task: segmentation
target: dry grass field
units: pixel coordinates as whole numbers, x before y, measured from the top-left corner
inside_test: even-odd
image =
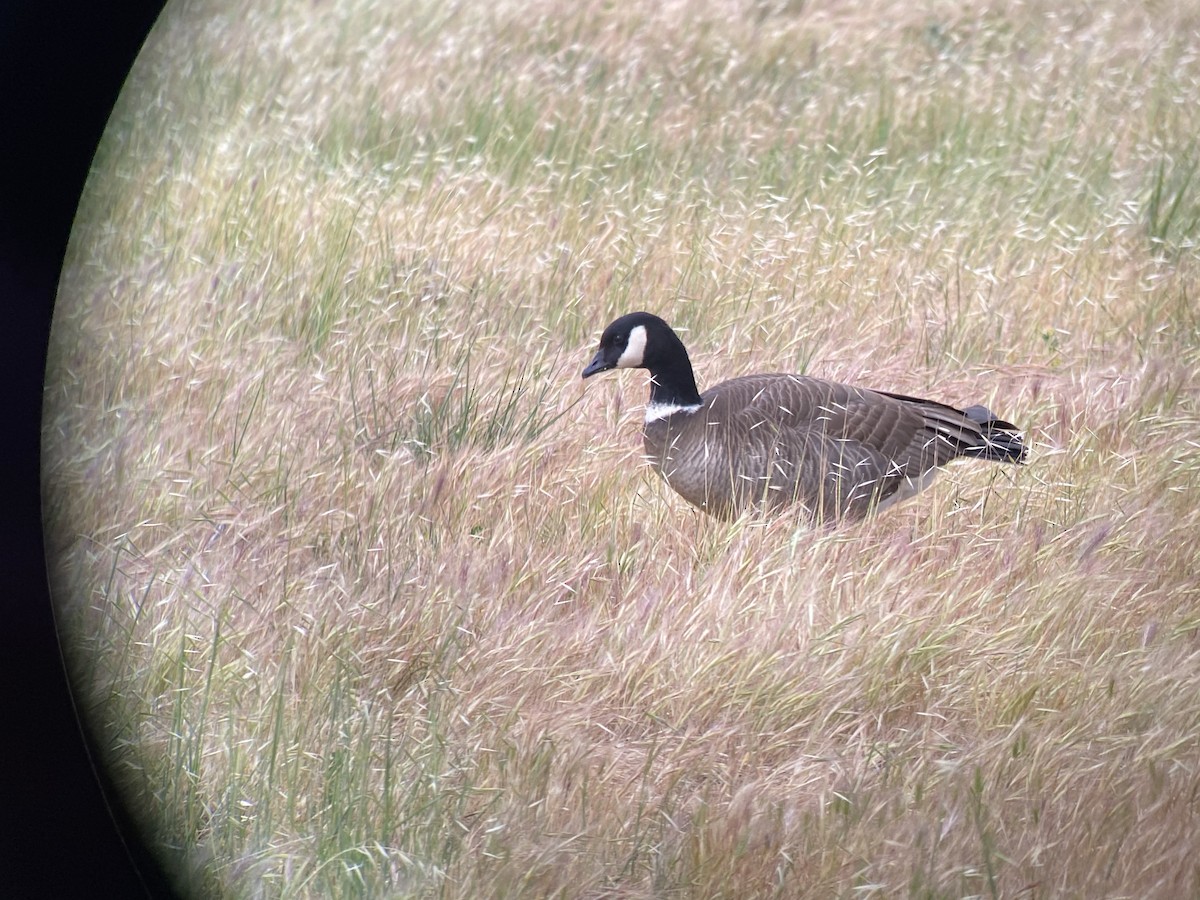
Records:
[[[83,709],[106,738],[107,761],[164,857],[197,897],[598,898],[1179,898],[1200,893],[1200,4],[763,0],[227,2],[171,3],[139,59],[94,162],[64,270],[46,381],[43,494],[56,612]],[[794,519],[713,521],[687,506],[640,463],[644,371],[580,380],[604,324],[633,309],[657,311],[684,333],[702,386],[743,373],[786,370],[992,409],[1026,429],[1029,466],[953,465],[926,493],[858,526],[813,531]]]

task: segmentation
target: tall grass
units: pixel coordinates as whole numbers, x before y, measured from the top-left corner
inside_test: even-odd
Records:
[[[1181,897],[1200,893],[1200,513],[1200,442],[1196,134],[1200,132],[1200,8],[1124,5],[739,2],[272,4],[236,8],[214,1],[172,5],[147,43],[96,156],[60,287],[46,387],[44,496],[56,609],[83,708],[108,740],[108,764],[160,850],[198,896],[597,897]],[[581,384],[578,375],[608,319],[639,307],[660,312],[685,334],[702,384],[755,370],[796,371],[963,404],[982,402],[1024,427],[1033,452],[1026,469],[954,466],[922,496],[856,527],[812,532],[794,520],[714,522],[691,510],[639,465],[641,375]]]

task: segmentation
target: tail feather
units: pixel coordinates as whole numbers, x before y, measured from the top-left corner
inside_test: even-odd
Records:
[[[1019,429],[1014,425],[998,418],[986,406],[974,405],[961,410],[945,404],[901,394],[879,391],[887,396],[917,406],[925,419],[926,427],[941,438],[954,449],[954,454],[994,461],[1023,464],[1028,454]]]
[[[966,449],[966,454],[990,460],[1023,464],[1028,455],[1028,451],[1016,426],[997,418],[992,412],[982,405],[976,405],[965,408],[962,412],[970,420],[978,425],[985,441],[984,445]]]

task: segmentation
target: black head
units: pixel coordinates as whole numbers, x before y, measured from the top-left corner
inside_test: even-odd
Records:
[[[675,344],[682,350],[682,345],[672,330],[663,319],[647,312],[635,312],[620,317],[608,325],[602,334],[598,350],[591,362],[582,372],[583,378],[616,368],[655,368],[656,357],[660,357],[664,350],[674,350]]]

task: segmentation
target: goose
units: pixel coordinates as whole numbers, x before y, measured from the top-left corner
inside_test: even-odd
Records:
[[[605,328],[593,360],[581,371],[584,379],[612,369],[643,368],[650,371],[650,395],[644,422],[644,447],[651,466],[683,499],[716,518],[731,519],[748,510],[773,515],[797,504],[810,521],[821,523],[858,519],[912,496],[928,485],[941,466],[959,457],[1022,464],[1028,454],[1017,428],[978,404],[962,409],[928,400],[792,374],[755,374],[726,380],[700,394],[685,345],[664,320],[648,312],[634,312],[615,319]]]

